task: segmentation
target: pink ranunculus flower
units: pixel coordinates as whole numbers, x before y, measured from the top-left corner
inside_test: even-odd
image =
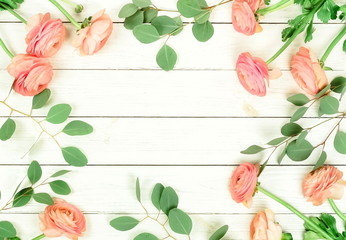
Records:
[[[7,69],[10,75],[12,75],[15,79],[12,86],[15,91],[20,94],[24,96],[32,96],[36,95],[46,89],[49,83],[51,82],[53,75],[52,65],[50,63],[46,58],[39,58],[31,55],[25,54],[19,54],[14,57],[9,65]]]
[[[232,6],[232,22],[233,26],[236,31],[244,34],[249,36],[262,31],[262,28],[256,20],[254,12],[248,2],[241,0],[235,0]]]
[[[342,180],[343,173],[335,167],[331,166],[324,166],[311,172],[306,175],[303,181],[303,193],[307,200],[313,203],[313,205],[317,206],[322,204],[329,198],[337,200],[341,199],[343,195],[346,182]]]
[[[77,240],[82,234],[86,229],[86,220],[84,214],[75,206],[61,199],[54,198],[54,204],[50,206],[47,206],[44,212],[40,214],[40,226],[41,230],[46,237],[59,237],[64,235],[73,240]]]
[[[251,9],[254,13],[261,7],[265,6],[264,0],[244,0],[242,1],[246,1],[250,7]]]
[[[233,200],[238,203],[243,203],[247,208],[251,207],[252,203],[252,198],[256,188],[257,184],[257,179],[259,172],[259,165],[255,165],[250,163],[244,163],[242,164],[236,168],[232,175],[230,183],[230,189],[231,195]]]
[[[267,210],[257,213],[252,222],[250,226],[250,240],[281,240],[282,236],[282,228],[275,220],[275,214],[269,209],[265,209]]]
[[[110,36],[113,30],[113,24],[111,19],[108,14],[105,14],[105,10],[101,10],[93,16],[92,16],[90,24],[84,28],[78,31],[76,36],[73,41],[73,45],[80,50],[80,55],[92,55],[99,51],[106,43]]]
[[[25,40],[27,44],[27,48],[26,50],[28,54],[34,55],[38,57],[50,57],[56,54],[61,47],[66,35],[66,31],[61,19],[51,19],[50,13],[42,14],[40,13],[30,18],[27,23],[27,27],[28,33]]]
[[[308,94],[315,95],[326,86],[328,85],[328,81],[326,75],[314,53],[308,49],[304,47],[300,47],[299,51],[292,57],[290,65],[291,67],[291,72],[295,80],[300,87]]]
[[[266,96],[266,83],[269,79],[269,73],[267,64],[260,58],[254,57],[250,53],[246,52],[241,54],[238,58],[236,65],[236,69],[239,80],[243,87],[250,93],[254,95],[261,96]]]

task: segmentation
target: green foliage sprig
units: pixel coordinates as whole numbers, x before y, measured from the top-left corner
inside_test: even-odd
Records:
[[[139,220],[129,216],[124,216],[113,219],[109,224],[118,231],[128,231],[134,228],[143,221],[150,220],[156,222],[163,229],[166,234],[163,238],[159,238],[151,233],[142,233],[137,235],[133,240],[156,240],[170,238],[175,240],[179,239],[171,235],[171,231],[187,236],[188,239],[191,239],[190,235],[193,227],[193,222],[189,215],[179,208],[178,209],[179,202],[179,198],[176,192],[173,188],[168,186],[166,187],[160,183],[157,183],[154,187],[151,196],[151,202],[158,211],[157,216],[151,216],[147,209],[144,207],[141,196],[141,191],[139,179],[137,177],[136,186],[136,196],[137,200],[140,204],[145,212],[146,215],[143,219]],[[225,236],[228,230],[228,226],[225,225],[213,233],[209,240],[220,240]],[[159,221],[160,214],[164,214],[167,219],[163,222]],[[168,222],[169,228],[167,225]]]
[[[51,95],[51,91],[46,88],[43,92],[33,97],[32,106],[30,113],[26,113],[20,110],[14,108],[7,103],[8,97],[2,101],[0,103],[9,109],[10,113],[7,119],[0,128],[0,140],[5,141],[11,139],[16,129],[16,123],[12,116],[13,112],[29,118],[39,127],[41,131],[33,145],[25,155],[34,147],[41,137],[44,134],[48,135],[56,144],[61,150],[63,157],[67,163],[73,166],[81,167],[86,165],[88,161],[84,153],[78,148],[71,146],[63,147],[56,137],[61,134],[65,134],[71,136],[80,136],[89,134],[93,132],[93,127],[84,121],[76,120],[70,122],[65,125],[62,130],[56,133],[53,133],[46,128],[43,124],[45,122],[52,124],[61,124],[65,122],[70,115],[72,108],[69,104],[59,104],[52,106],[49,110],[45,119],[39,119],[33,116],[32,112],[37,109],[44,107],[47,103]]]
[[[294,161],[304,161],[310,156],[315,149],[320,149],[320,156],[315,165],[314,169],[316,169],[324,164],[327,158],[327,153],[325,150],[326,143],[333,137],[333,142],[335,150],[342,154],[346,154],[346,132],[341,130],[341,124],[346,116],[346,111],[341,109],[340,103],[346,91],[346,77],[337,77],[314,97],[310,98],[301,93],[292,96],[287,99],[289,102],[298,107],[291,117],[290,122],[281,127],[281,133],[283,135],[270,141],[264,146],[253,145],[241,152],[244,154],[256,154],[265,150],[273,150],[262,167],[263,169],[271,157],[278,149],[281,149],[281,154],[279,154],[277,161],[280,164],[285,156],[287,156]],[[337,121],[335,124],[330,130],[326,137],[317,145],[312,145],[306,138],[313,129],[333,120]],[[319,123],[309,127],[303,127],[296,122],[303,118],[310,108],[317,103],[318,105],[318,116],[320,117],[325,116]],[[338,95],[338,98],[331,95]]]

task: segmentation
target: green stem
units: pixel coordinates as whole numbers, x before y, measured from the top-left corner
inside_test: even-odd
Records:
[[[45,238],[45,235],[43,234],[40,235],[32,239],[33,240],[39,240]]]
[[[56,6],[64,15],[77,29],[81,29],[81,24],[78,23],[64,8],[55,0],[49,0],[52,4]]]
[[[345,222],[346,222],[346,217],[336,205],[334,201],[334,200],[329,198],[328,201],[330,205],[336,214]]]
[[[0,3],[0,6],[5,9],[9,12],[19,20],[23,23],[26,24],[27,24],[27,21],[21,16],[8,6],[5,4]]]
[[[327,49],[321,58],[320,61],[324,63],[330,54],[333,49],[341,39],[345,36],[346,32],[346,26],[343,27],[343,28],[333,41],[331,43],[328,47]]]
[[[324,231],[314,222],[312,221],[302,213],[294,207],[285,201],[258,185],[257,188],[258,191],[261,192],[279,203],[288,209],[295,214],[300,218],[307,224],[315,231],[320,234],[326,239],[329,240],[333,240],[333,238],[331,237]]]
[[[265,16],[267,14],[280,10],[289,6],[293,4],[294,2],[294,0],[283,0],[279,2],[275,4],[274,4],[271,6],[261,9],[260,9],[256,12],[258,15]]]
[[[14,56],[14,55],[7,47],[1,38],[0,39],[0,45],[1,47],[10,58],[13,58]]]

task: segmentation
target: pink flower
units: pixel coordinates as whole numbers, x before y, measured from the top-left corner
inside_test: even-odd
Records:
[[[246,52],[241,54],[238,58],[236,65],[236,69],[239,80],[243,87],[249,92],[254,95],[261,96],[266,96],[266,84],[265,82],[269,80],[269,73],[267,64],[259,57],[253,57],[250,53]]]
[[[303,181],[303,193],[307,200],[313,203],[313,205],[317,206],[322,204],[329,198],[337,200],[342,198],[344,192],[344,188],[346,184],[346,182],[342,180],[343,173],[336,168],[332,166],[325,166],[313,171],[306,175]]]
[[[327,85],[328,85],[328,81],[326,75],[314,53],[305,47],[301,47],[297,53],[292,57],[291,64],[291,72],[295,80],[300,87],[306,92],[311,95],[315,95]]]
[[[79,48],[81,55],[92,55],[99,51],[106,43],[112,32],[113,28],[113,24],[111,19],[108,14],[104,14],[105,10],[101,10],[92,17],[91,20],[90,25],[78,31],[78,32],[73,42],[74,47]]]
[[[266,6],[265,5],[264,0],[242,0],[246,2],[247,2],[254,14],[260,7]]]
[[[68,203],[63,200],[55,198],[54,200],[54,204],[50,206],[47,206],[44,212],[39,215],[40,221],[41,230],[46,237],[59,237],[64,235],[71,239],[76,240],[79,238],[86,229],[86,220],[83,214],[78,208],[73,205]]]
[[[252,9],[252,7],[255,7],[253,3],[251,7],[247,1],[239,0],[235,0],[232,6],[232,22],[233,26],[236,31],[244,34],[249,36],[262,31],[262,28],[256,20],[254,12]]]
[[[275,214],[269,209],[265,209],[267,210],[257,213],[257,214],[254,218],[250,226],[250,240],[281,240],[282,236],[282,229],[280,225],[275,221]]]
[[[50,14],[46,13],[47,14],[38,14],[32,17],[28,20],[27,27],[28,33],[25,40],[28,46],[26,50],[28,54],[34,55],[38,57],[50,57],[56,54],[60,48],[65,38],[65,33],[66,31],[61,19],[51,19]]]
[[[15,79],[13,85],[13,89],[20,94],[24,96],[32,96],[36,95],[44,90],[52,80],[53,74],[52,66],[48,60],[44,58],[39,58],[31,55],[25,54],[19,54],[14,57],[9,65],[7,69],[10,75],[12,75]]]
[[[233,200],[238,203],[242,203],[247,207],[251,207],[252,203],[252,198],[256,188],[257,184],[257,178],[259,171],[259,165],[254,165],[250,163],[244,163],[235,169],[235,170],[232,175],[230,183],[230,190]]]

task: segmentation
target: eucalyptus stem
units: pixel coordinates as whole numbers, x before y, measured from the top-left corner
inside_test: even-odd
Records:
[[[329,198],[328,197],[328,201],[330,205],[336,214],[345,222],[346,222],[346,215],[344,215],[344,213],[338,208],[333,199]]]
[[[62,12],[65,17],[75,26],[78,30],[81,29],[81,24],[78,23],[63,7],[55,0],[47,0],[49,1],[58,8],[60,12]]]
[[[45,238],[45,235],[43,234],[40,235],[32,239],[33,240],[39,240]]]
[[[306,216],[294,207],[288,203],[270,192],[258,185],[257,188],[258,191],[262,193],[276,201],[288,209],[295,214],[300,218],[307,224],[315,231],[322,235],[325,239],[329,240],[333,240],[333,238],[331,237],[324,231],[314,222],[308,217]]]
[[[15,57],[14,56],[14,54],[8,49],[6,45],[0,37],[0,45],[1,47],[7,55],[11,58]]]
[[[23,23],[26,24],[27,24],[27,21],[20,15],[7,5],[2,3],[0,3],[0,7],[4,8],[5,9],[9,12],[19,20]]]
[[[261,9],[260,9],[256,12],[258,15],[265,16],[267,14],[280,10],[289,6],[293,4],[294,2],[294,0],[283,0],[279,2],[275,4],[274,4],[271,6]]]
[[[327,49],[321,58],[320,61],[324,63],[332,51],[333,49],[337,44],[346,34],[346,26],[344,26],[342,30],[340,32],[334,39],[328,47]]]

